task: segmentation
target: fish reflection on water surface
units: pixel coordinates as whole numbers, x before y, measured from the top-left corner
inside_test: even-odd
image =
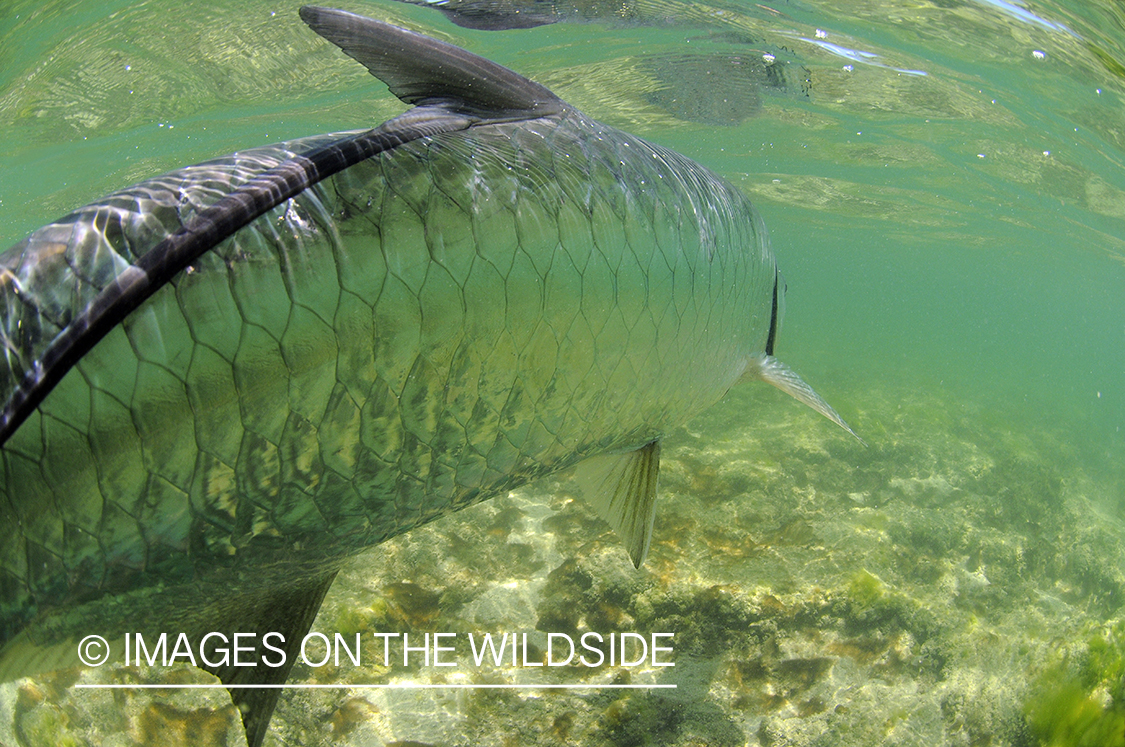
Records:
[[[227,685],[283,683],[327,589],[345,559],[394,535],[576,464],[594,508],[620,533],[636,566],[649,550],[661,439],[745,378],[766,380],[848,428],[808,386],[772,356],[784,291],[761,219],[744,195],[717,176],[674,152],[590,120],[539,85],[456,47],[347,12],[302,8],[302,19],[380,78],[412,109],[371,131],[317,136],[244,151],[139,183],[44,227],[3,255],[0,388],[4,401],[0,515],[11,530],[0,541],[1,674],[5,680],[75,664],[77,640],[92,631],[114,642],[130,631],[183,631],[195,643],[207,632],[284,633],[288,664],[269,671],[209,666]],[[253,746],[263,739],[278,689],[232,689]]]
[[[618,69],[589,70],[591,76],[603,76],[603,85],[625,99],[642,90],[641,102],[677,120],[715,126],[734,126],[760,114],[762,95],[808,96],[808,69],[797,63],[792,51],[761,41],[732,20],[745,21],[748,10],[763,12],[774,22],[778,14],[761,6],[751,10],[740,4],[724,10],[698,4],[648,0],[615,4],[527,0],[399,0],[406,3],[435,9],[458,26],[484,30],[520,29],[559,23],[592,23],[612,27],[640,27],[663,26],[700,29],[693,37],[694,45],[715,50],[704,53],[680,54],[658,49],[645,51],[629,58],[629,64]]]
[[[558,23],[595,23],[611,26],[674,26],[697,27],[722,26],[724,17],[730,15],[760,14],[772,19],[784,15],[763,5],[748,6],[739,2],[728,3],[723,0],[712,3],[682,2],[678,0],[625,0],[609,3],[598,0],[398,0],[407,3],[436,9],[455,24],[467,28],[483,30],[502,30],[528,28]]]

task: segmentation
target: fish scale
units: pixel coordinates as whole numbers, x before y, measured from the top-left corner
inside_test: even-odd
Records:
[[[136,519],[135,501],[160,487],[174,491],[202,541],[198,566],[214,555],[284,554],[287,543],[317,544],[323,527],[352,538],[346,550],[379,542],[431,518],[573,463],[591,452],[639,447],[719,397],[740,374],[739,357],[763,346],[769,320],[760,316],[773,284],[773,265],[762,262],[764,238],[740,227],[749,201],[717,180],[688,182],[666,167],[669,161],[694,172],[700,167],[638,139],[605,155],[586,148],[593,123],[574,115],[553,123],[548,138],[512,123],[418,141],[328,179],[245,228],[145,304],[123,324],[128,350],[116,339],[95,347],[9,442],[8,450],[37,455],[39,491],[61,506],[103,501]],[[50,292],[57,284],[96,288],[81,278],[106,276],[180,227],[150,216],[175,214],[180,224],[254,173],[317,146],[321,137],[255,150],[146,182],[39,231],[6,257],[6,272],[19,278],[24,319],[60,304]],[[704,187],[711,222],[726,228],[723,247],[757,247],[727,269],[711,261],[704,246],[641,265],[644,247],[629,247],[622,224],[644,223],[639,235],[708,231],[679,209],[683,192]],[[57,243],[61,225],[95,225],[99,214],[109,219],[85,265],[70,261],[41,293],[30,272]],[[36,545],[64,564],[71,582],[113,593],[94,570],[103,566],[43,529],[3,541]],[[502,236],[503,255],[484,246],[465,265],[462,285],[433,255],[433,246],[471,233],[487,245],[489,226]],[[90,409],[91,389],[112,397],[130,412],[129,454],[97,459],[75,441],[114,443],[123,429],[118,408]],[[693,276],[710,276],[704,300],[664,314],[642,313]],[[50,523],[92,535],[104,552],[123,543],[118,521],[76,523],[59,512]],[[567,263],[578,273],[578,292],[543,293],[549,269]],[[398,466],[393,488],[370,491],[371,477],[357,466],[373,461]],[[162,542],[136,549],[148,565],[184,550],[186,535],[169,542],[162,531]],[[93,465],[109,461],[147,478],[115,478],[126,490],[100,483]],[[586,225],[564,246],[556,220],[562,204]],[[65,601],[17,575],[32,609]],[[25,482],[5,463],[3,487],[9,504],[21,503]],[[475,183],[514,197],[476,210]],[[550,174],[539,152],[564,154],[565,175]],[[433,175],[462,172],[466,160],[475,167],[471,178],[439,182]],[[355,511],[341,510],[334,486],[343,480]],[[542,186],[583,182],[593,187],[577,195]],[[623,199],[638,177],[659,188]],[[397,506],[393,524],[375,523],[387,501]],[[342,238],[375,230],[360,247]],[[281,508],[311,500],[317,512]],[[742,339],[727,336],[729,326],[748,330]],[[362,275],[358,268],[387,267],[383,274]],[[383,260],[353,257],[359,251],[380,253]],[[382,221],[362,208],[380,204]],[[366,285],[368,301],[347,289]],[[593,222],[615,223],[612,237]],[[365,444],[364,429],[384,443]],[[710,320],[711,310],[720,309],[725,321]]]
[[[445,101],[427,116],[426,103],[372,132],[388,134],[391,145],[301,189],[206,250],[126,315],[72,365],[8,438],[0,455],[0,546],[0,675],[22,675],[57,665],[60,652],[91,631],[112,639],[131,631],[268,630],[301,599],[285,630],[303,634],[336,570],[347,557],[409,529],[575,464],[593,465],[595,504],[625,538],[636,564],[648,549],[660,438],[720,397],[747,372],[778,384],[766,344],[776,323],[778,277],[761,218],[740,191],[686,157],[586,118],[533,83],[458,49],[344,12],[306,9],[310,24],[379,73],[403,99],[402,71],[371,55],[367,34],[448,63],[447,57],[505,83],[489,83],[506,107],[465,127],[459,112],[488,103]],[[69,325],[76,325],[145,258],[284,167],[371,133],[337,133],[247,150],[137,184],[44,227],[0,257],[0,334],[8,365],[0,368],[0,400],[11,404]],[[261,740],[276,693],[248,709],[250,743]],[[230,684],[248,675],[212,669]],[[520,94],[536,102],[511,114]]]

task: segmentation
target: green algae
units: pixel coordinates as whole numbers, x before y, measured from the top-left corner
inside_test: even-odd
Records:
[[[1096,634],[1088,639],[1087,659],[1082,669],[1082,684],[1088,688],[1104,686],[1115,704],[1125,707],[1125,622],[1118,621],[1100,634]]]
[[[1048,668],[1037,677],[1030,697],[1024,707],[1029,728],[1043,747],[1125,747],[1125,623],[1118,621],[1089,636],[1084,651],[1077,655],[1077,664],[1072,664],[1065,659]]]
[[[885,586],[879,578],[865,569],[862,569],[855,574],[851,580],[848,587],[849,596],[859,605],[865,607],[870,607],[882,602],[886,594]]]
[[[17,722],[16,733],[25,744],[38,745],[55,745],[59,747],[80,747],[81,742],[71,733],[68,715],[60,708],[51,704],[45,704],[28,711]]]
[[[1059,672],[1043,676],[1037,683],[1037,692],[1025,706],[1029,727],[1043,747],[1120,747],[1125,744],[1125,708],[1119,703],[1104,704],[1078,681]]]

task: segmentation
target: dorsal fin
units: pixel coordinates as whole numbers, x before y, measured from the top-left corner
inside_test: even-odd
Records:
[[[343,11],[305,5],[300,10],[301,17],[314,31],[335,44],[386,84],[392,92],[405,103],[417,106],[440,106],[459,113],[486,117],[491,120],[544,116],[561,111],[565,104],[546,88],[502,66],[453,45],[391,25]]]
[[[452,45],[381,22],[337,10],[304,7],[300,15],[318,33],[332,41],[386,82],[401,100],[418,106],[374,129],[333,142],[289,160],[257,176],[195,216],[189,223],[154,246],[112,280],[85,309],[81,309],[26,371],[0,412],[0,443],[4,444],[74,365],[110,331],[165,284],[208,251],[273,208],[328,177],[373,156],[419,138],[491,123],[530,119],[562,112],[567,105],[546,89],[501,66]]]

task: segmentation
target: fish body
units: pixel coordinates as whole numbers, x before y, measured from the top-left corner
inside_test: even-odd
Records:
[[[745,198],[680,156],[568,112],[562,116],[485,127],[413,142],[352,167],[294,197],[212,250],[135,312],[85,356],[5,445],[3,488],[19,533],[9,554],[20,558],[17,605],[25,618],[91,590],[128,588],[147,579],[187,581],[214,568],[287,565],[292,557],[336,558],[595,454],[640,448],[716,400],[741,376],[747,352],[764,347],[775,268]],[[63,315],[91,278],[107,277],[134,258],[115,248],[144,252],[190,217],[192,201],[213,199],[245,179],[319,143],[313,138],[249,151],[144,182],[46,227],[7,255],[10,286],[41,310],[40,327]],[[18,318],[9,335],[33,324]]]
[[[69,665],[78,639],[93,632],[113,641],[128,632],[286,631],[299,642],[340,564],[355,553],[426,522],[579,463],[605,498],[599,509],[624,537],[635,562],[641,562],[650,536],[660,438],[721,397],[742,376],[757,376],[789,389],[770,354],[779,316],[779,278],[759,213],[737,189],[688,158],[587,118],[532,82],[451,46],[340,11],[303,9],[305,21],[383,78],[414,109],[372,131],[324,135],[254,149],[179,170],[120,191],[48,225],[0,256],[0,384],[6,440],[0,453],[0,557],[0,679]],[[252,746],[262,739],[277,691],[236,690]],[[270,673],[212,668],[226,683],[285,681],[289,667]]]

